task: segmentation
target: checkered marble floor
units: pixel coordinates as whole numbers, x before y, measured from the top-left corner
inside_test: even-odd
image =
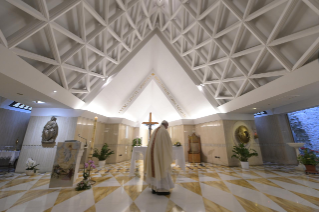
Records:
[[[238,167],[227,167],[206,163],[201,166],[197,164],[187,164],[186,172],[174,166],[172,176],[175,183],[175,187],[168,196],[159,196],[152,193],[144,180],[143,171],[143,164],[141,160],[137,165],[135,177],[129,177],[130,162],[107,165],[101,169],[93,170],[93,178],[96,182],[92,189],[84,191],[77,191],[73,188],[57,188],[49,189],[50,173],[40,174],[36,176],[29,177],[24,174],[15,174],[10,177],[0,177],[0,211],[15,212],[42,212],[68,212],[93,212],[97,211],[118,212],[177,212],[182,211],[197,212],[234,211],[238,212],[245,211],[319,211],[319,176],[309,175],[295,171],[293,166],[254,166],[247,170],[243,170]],[[80,177],[77,182],[81,181]]]

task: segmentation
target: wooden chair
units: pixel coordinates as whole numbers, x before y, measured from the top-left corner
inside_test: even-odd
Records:
[[[200,137],[196,136],[196,134],[194,133],[190,136],[188,136],[189,140],[189,145],[188,158],[188,162],[195,163],[200,163],[201,161],[201,157],[200,152],[201,154],[201,148]]]

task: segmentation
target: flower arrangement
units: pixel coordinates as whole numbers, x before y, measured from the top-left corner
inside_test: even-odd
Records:
[[[305,165],[312,165],[317,166],[315,165],[319,164],[319,159],[316,153],[317,153],[318,155],[319,151],[315,151],[308,148],[302,147],[301,148],[300,147],[301,151],[297,158],[299,162]]]
[[[86,190],[91,188],[90,177],[90,172],[91,170],[96,168],[96,166],[95,166],[93,161],[91,160],[89,160],[88,163],[85,163],[83,174],[83,180],[77,184],[76,190],[78,191],[82,190]]]
[[[31,158],[28,158],[26,162],[26,170],[33,170],[35,174],[37,169],[38,170],[36,167],[36,166],[40,165],[36,163],[36,161]]]
[[[99,161],[103,161],[107,159],[111,154],[114,154],[114,151],[111,151],[111,149],[109,149],[107,143],[103,143],[105,144],[103,145],[101,150],[100,153],[96,147],[94,150],[93,157],[95,157],[99,159]]]
[[[242,143],[240,144],[238,145],[240,146],[233,146],[233,148],[232,152],[235,153],[231,156],[232,158],[234,157],[238,159],[242,162],[247,162],[249,158],[254,156],[258,156],[258,153],[253,149],[249,149],[245,148],[244,144]],[[250,152],[251,151],[253,152]]]

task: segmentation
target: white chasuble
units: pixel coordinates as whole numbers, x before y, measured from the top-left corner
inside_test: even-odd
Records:
[[[146,156],[144,162],[144,166],[146,174],[146,181],[152,189],[157,190],[155,191],[162,192],[167,191],[172,188],[174,188],[174,184],[171,177],[171,164],[173,160],[172,149],[172,143],[169,134],[164,126],[160,125],[161,126],[155,129],[152,135],[146,152]]]

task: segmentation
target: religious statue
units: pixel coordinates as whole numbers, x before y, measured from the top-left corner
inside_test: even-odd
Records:
[[[236,138],[240,143],[244,143],[245,144],[249,142],[250,140],[250,134],[248,128],[245,126],[242,125],[240,126],[236,129],[235,136],[236,134]]]
[[[55,140],[58,135],[58,126],[56,121],[57,119],[56,117],[52,116],[50,122],[49,120],[45,126],[44,126],[42,134],[42,143],[51,143],[55,142]]]

